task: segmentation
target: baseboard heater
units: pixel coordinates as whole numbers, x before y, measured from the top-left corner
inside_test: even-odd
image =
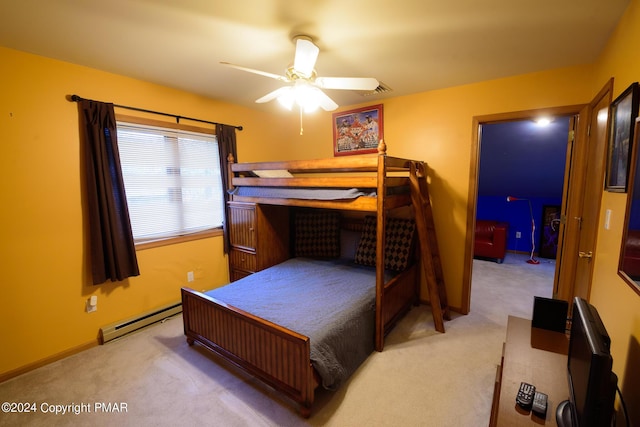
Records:
[[[182,312],[182,305],[180,302],[171,304],[113,324],[100,328],[101,343],[104,344],[115,339],[134,331]]]

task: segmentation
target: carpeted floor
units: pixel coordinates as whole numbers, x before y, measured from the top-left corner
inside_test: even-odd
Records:
[[[543,259],[539,265],[526,264],[526,256],[509,254],[503,264],[474,260],[471,313],[465,316],[454,314],[452,320],[445,322],[446,334],[435,333],[429,308],[422,306],[413,309],[389,335],[383,353],[373,353],[343,387],[336,392],[318,391],[311,418],[304,420],[287,404],[253,380],[219,363],[215,357],[199,346],[188,347],[183,336],[181,316],[177,316],[120,339],[51,364],[0,384],[0,402],[29,403],[33,413],[0,413],[0,426],[27,425],[165,426],[188,425],[239,426],[401,426],[473,427],[488,425],[496,366],[499,362],[509,314],[531,319],[534,295],[551,297],[555,263]],[[67,412],[55,414],[55,410]]]

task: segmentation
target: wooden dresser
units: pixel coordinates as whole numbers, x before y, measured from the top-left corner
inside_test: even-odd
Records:
[[[290,232],[289,209],[285,206],[276,206],[239,202],[229,202],[229,231],[231,246],[229,256],[230,281],[234,281],[253,273],[282,262],[290,257]]]
[[[567,376],[568,338],[565,334],[531,327],[531,320],[510,316],[508,320],[506,340],[504,344],[502,361],[497,371],[490,425],[500,427],[529,426],[556,426],[556,409],[559,403],[569,398]],[[529,411],[524,411],[516,405],[515,400],[521,381],[533,384],[540,391],[548,395],[548,405],[546,417],[541,418]]]

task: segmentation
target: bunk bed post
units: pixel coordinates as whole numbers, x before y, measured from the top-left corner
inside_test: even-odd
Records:
[[[384,276],[385,242],[385,229],[386,211],[385,207],[386,185],[386,145],[381,138],[378,147],[377,182],[377,190],[376,255],[376,299],[375,328],[376,332],[375,343],[375,350],[382,351],[384,347],[384,318],[383,314],[384,294]]]

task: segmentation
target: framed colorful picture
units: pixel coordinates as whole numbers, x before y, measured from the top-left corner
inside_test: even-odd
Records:
[[[635,119],[638,115],[638,98],[639,94],[638,83],[634,82],[620,96],[613,101],[610,108],[610,114],[611,124],[609,138],[607,163],[605,185],[605,190],[612,192],[626,192],[628,180],[628,167],[633,138]]]
[[[373,153],[377,152],[377,148],[380,140],[383,139],[383,104],[375,105],[341,112],[333,113],[333,132],[334,156],[353,155],[358,154]]]

